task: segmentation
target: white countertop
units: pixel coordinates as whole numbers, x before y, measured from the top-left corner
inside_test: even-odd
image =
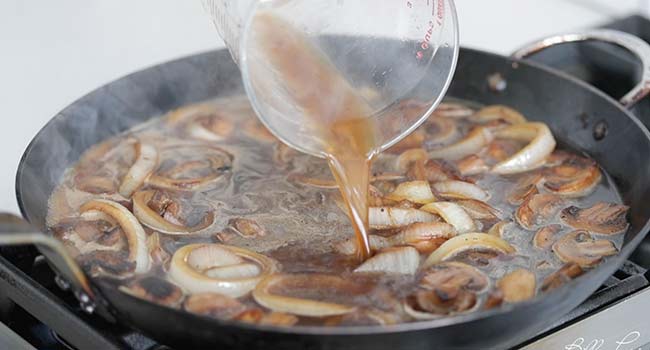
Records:
[[[4,123],[0,130],[0,165],[0,211],[18,212],[14,191],[14,175],[22,153],[35,133],[57,112],[81,96],[105,83],[132,72],[170,59],[223,46],[198,0],[69,0],[47,1],[1,0],[0,5],[0,120]],[[611,1],[603,0],[456,0],[461,26],[461,43],[465,46],[506,54],[522,44],[545,35],[599,24],[641,9],[647,14],[648,1],[626,0]]]

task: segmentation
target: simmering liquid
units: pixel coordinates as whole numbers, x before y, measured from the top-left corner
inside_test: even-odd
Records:
[[[371,255],[368,237],[368,209],[367,200],[369,173],[375,150],[381,146],[370,106],[352,87],[322,52],[312,44],[304,34],[276,16],[262,13],[256,16],[252,28],[256,36],[256,53],[264,58],[275,73],[275,77],[286,91],[288,98],[286,102],[294,104],[307,116],[314,135],[322,140],[330,168],[338,184],[356,234],[357,254],[362,261]]]

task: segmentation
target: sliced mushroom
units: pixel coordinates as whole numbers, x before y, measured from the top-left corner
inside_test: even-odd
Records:
[[[447,260],[461,253],[474,250],[491,252],[497,254],[508,254],[514,252],[515,248],[501,238],[483,233],[467,233],[450,239],[444,243],[437,249],[429,255],[423,265],[424,267],[428,267],[440,262]]]
[[[196,233],[205,229],[214,223],[215,216],[213,211],[208,211],[203,217],[200,222],[193,226],[184,225],[180,216],[180,205],[177,200],[168,193],[163,191],[151,190],[137,192],[133,196],[133,211],[135,215],[145,226],[162,233],[172,235],[186,235]]]
[[[209,293],[200,293],[194,294],[188,297],[183,304],[184,309],[190,312],[222,319],[231,319],[245,311],[247,307],[236,299],[223,294]]]
[[[391,207],[369,207],[369,227],[375,229],[381,229],[405,226],[417,222],[432,222],[439,221],[438,217],[427,212],[415,209],[406,209]]]
[[[490,197],[489,193],[478,186],[469,182],[459,181],[455,181],[447,181],[437,182],[432,185],[433,189],[442,197],[454,199],[473,199],[486,202]]]
[[[148,236],[147,241],[147,248],[153,265],[161,265],[166,268],[167,263],[171,260],[171,255],[163,248],[160,235],[158,232],[154,232]]]
[[[431,182],[437,182],[453,180],[460,180],[461,178],[452,164],[445,161],[437,160],[429,160],[424,163],[422,171],[423,171],[424,180]]]
[[[491,165],[501,162],[509,158],[519,151],[522,147],[521,143],[514,140],[507,140],[497,139],[493,141],[480,153],[487,163]]]
[[[404,182],[398,185],[393,192],[386,196],[387,199],[397,201],[407,200],[414,203],[425,204],[432,202],[436,200],[427,181],[410,181],[408,182]]]
[[[601,172],[597,164],[594,160],[574,155],[565,160],[559,165],[549,168],[544,171],[545,180],[544,187],[549,191],[556,194],[568,197],[581,197],[590,194],[600,182],[602,177]]]
[[[184,296],[182,290],[177,286],[165,280],[152,276],[148,276],[130,283],[126,286],[120,287],[120,290],[137,297],[167,306],[175,307],[181,304]]]
[[[265,307],[277,312],[283,312],[300,316],[317,317],[340,315],[354,311],[356,307],[344,302],[352,297],[364,294],[368,291],[368,287],[349,281],[337,276],[317,274],[309,274],[287,275],[276,274],[266,278],[256,287],[252,294],[256,302]],[[283,295],[287,292],[291,292],[291,296]],[[332,301],[322,301],[335,299]]]
[[[566,264],[561,268],[557,271],[545,278],[540,288],[541,292],[547,292],[561,286],[572,279],[582,275],[583,270],[578,264],[570,262]]]
[[[496,288],[492,290],[491,290],[488,294],[483,305],[483,309],[487,310],[495,308],[501,305],[503,305],[502,304],[504,300],[504,296],[500,289]]]
[[[429,144],[445,145],[454,140],[459,136],[459,132],[457,124],[455,120],[448,118],[433,116],[428,119],[425,122],[420,128],[426,135],[426,142]]]
[[[167,122],[173,126],[181,126],[189,136],[199,139],[209,141],[221,141],[230,136],[235,128],[234,123],[228,115],[220,111],[220,109],[226,109],[226,111],[234,114],[240,110],[232,110],[233,104],[229,104],[227,108],[213,104],[204,103],[191,105],[177,109],[169,113],[167,117]]]
[[[515,218],[522,227],[528,230],[532,230],[536,227],[545,224],[554,217],[561,208],[564,202],[558,195],[543,193],[545,194],[533,194],[526,198],[522,204],[518,208],[515,213]]]
[[[523,203],[525,199],[539,192],[537,186],[537,185],[543,181],[544,177],[539,173],[534,173],[526,174],[522,176],[508,193],[507,198],[508,203],[515,205],[519,205]]]
[[[257,222],[251,219],[240,218],[236,218],[229,221],[229,226],[238,234],[243,237],[251,238],[252,237],[264,237],[267,233]]]
[[[463,234],[461,233],[471,232],[476,230],[476,226],[470,215],[458,204],[451,202],[433,202],[421,207],[420,210],[432,213],[438,215],[443,218],[443,220],[452,225],[458,233]]]
[[[533,241],[536,248],[542,249],[546,249],[550,248],[557,239],[557,234],[561,231],[562,226],[557,224],[550,224],[552,225],[545,226],[539,229],[535,234]]]
[[[623,232],[627,229],[628,223],[626,217],[627,212],[629,208],[628,206],[612,203],[599,202],[589,208],[582,209],[575,206],[571,206],[563,210],[560,216],[563,222],[576,229],[586,230],[595,234],[612,235],[618,234]]]
[[[481,272],[475,268],[466,264],[455,262],[446,262],[431,266],[424,273],[418,283],[419,290],[407,298],[404,305],[405,311],[415,319],[430,319],[444,315],[467,311],[474,307],[477,301],[476,294],[486,289],[489,283],[488,278]]]
[[[515,303],[527,300],[534,297],[536,289],[536,278],[535,274],[525,269],[518,269],[505,275],[497,282],[497,286],[503,295],[503,300],[509,303]]]
[[[367,260],[353,271],[356,272],[376,272],[411,275],[415,273],[418,267],[420,258],[418,251],[412,247],[392,247],[384,250]]]
[[[493,172],[499,174],[514,174],[524,172],[542,166],[546,158],[554,150],[556,143],[554,138],[549,128],[544,123],[534,122],[528,122],[513,125],[497,131],[497,138],[510,139],[529,142],[529,144],[507,159],[496,164],[492,169]]]
[[[294,325],[299,322],[299,318],[293,315],[285,313],[271,311],[273,312],[266,313],[262,310],[258,308],[250,308],[234,317],[233,319],[241,322],[264,325],[280,326],[289,327]]]
[[[239,247],[217,244],[191,244],[178,249],[173,255],[169,271],[170,278],[191,293],[202,293],[209,292],[222,294],[232,297],[239,297],[248,293],[264,278],[277,270],[277,262],[265,256]],[[251,265],[255,266],[255,273],[251,273]]]
[[[552,248],[558,258],[564,262],[572,262],[584,267],[591,267],[596,265],[601,261],[603,257],[614,255],[619,253],[613,242],[606,240],[598,240],[593,238],[589,232],[582,230],[576,230],[563,237],[553,244]]]

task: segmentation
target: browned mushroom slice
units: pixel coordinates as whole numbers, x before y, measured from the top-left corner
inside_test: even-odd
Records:
[[[185,133],[192,137],[208,141],[220,141],[231,135],[235,127],[234,123],[226,113],[233,112],[232,108],[224,108],[225,112],[221,110],[220,106],[205,103],[191,105],[177,109],[169,113],[167,117],[167,122],[172,126],[184,129]]]
[[[507,202],[513,205],[518,205],[522,204],[525,199],[530,196],[534,194],[538,193],[537,185],[543,180],[543,176],[539,173],[535,172],[530,174],[524,174],[517,182],[512,189],[508,192],[507,197]]]
[[[486,310],[492,309],[501,305],[503,305],[502,304],[504,300],[504,296],[500,289],[496,288],[495,288],[488,293],[487,297],[482,307]]]
[[[160,188],[183,191],[192,191],[204,188],[213,184],[223,178],[231,170],[232,166],[233,156],[227,152],[217,147],[202,145],[179,145],[177,146],[169,146],[159,151],[159,167],[149,178],[146,182],[150,185]]]
[[[561,230],[562,226],[557,224],[552,224],[547,226],[540,228],[535,234],[533,241],[536,248],[543,249],[547,249],[551,247],[555,241],[560,230]]]
[[[166,269],[167,265],[171,258],[171,254],[164,249],[162,242],[161,234],[157,232],[152,232],[148,237],[146,242],[149,253],[151,260],[154,265],[162,265]]]
[[[299,321],[298,317],[290,314],[279,312],[273,312],[266,313],[262,310],[258,308],[252,308],[244,311],[233,318],[235,320],[248,323],[264,325],[283,326],[287,327],[295,325]]]
[[[486,148],[483,153],[486,160],[489,164],[495,164],[499,162],[503,161],[507,159],[516,153],[522,146],[519,142],[512,140],[504,140],[498,139],[491,142]]]
[[[598,240],[593,238],[589,232],[582,230],[576,230],[563,237],[553,244],[552,248],[556,255],[564,262],[572,262],[576,263],[582,267],[590,267],[599,263],[603,257],[608,256],[615,255],[618,251],[613,242],[606,240]]]
[[[459,171],[462,176],[468,176],[482,174],[488,171],[489,167],[482,158],[476,155],[471,155],[457,161],[456,165]]]
[[[425,137],[424,133],[419,130],[416,130],[408,136],[403,139],[388,149],[387,152],[394,154],[398,154],[406,150],[416,148],[422,147],[424,140],[425,142]]]
[[[602,177],[601,172],[597,164],[594,160],[574,155],[558,165],[545,170],[545,180],[544,187],[549,191],[567,197],[581,197],[587,195],[593,191],[600,181]]]
[[[530,299],[535,296],[536,284],[536,279],[535,274],[525,269],[518,269],[505,275],[497,282],[497,286],[502,293],[504,301],[511,303],[519,302]]]
[[[159,277],[148,276],[130,283],[126,286],[120,288],[120,290],[140,298],[160,304],[174,307],[180,304],[184,296],[183,293],[179,287],[165,280],[158,278]]]
[[[447,262],[432,266],[424,272],[418,284],[420,289],[406,299],[404,306],[406,313],[417,319],[433,318],[437,315],[445,315],[467,311],[474,307],[477,301],[476,294],[486,289],[489,281],[484,274],[475,268],[465,264],[456,262]]]
[[[257,222],[251,219],[240,218],[236,218],[229,221],[229,226],[237,233],[243,237],[258,237],[265,236],[267,233]]]
[[[133,261],[129,260],[129,254],[125,251],[96,250],[79,256],[78,255],[77,260],[81,267],[85,270],[92,276],[106,274],[117,277],[129,277],[134,271],[137,264]]]
[[[560,209],[564,202],[561,197],[551,194],[533,194],[525,199],[515,213],[515,217],[518,223],[524,228],[528,230],[532,230],[539,225],[543,225],[555,216]]]
[[[426,181],[432,182],[436,182],[454,180],[461,180],[461,178],[457,172],[451,164],[444,161],[438,160],[427,160],[424,165],[424,176]]]
[[[449,118],[439,117],[434,116],[427,119],[420,129],[424,131],[426,139],[426,143],[430,145],[434,144],[443,145],[453,141],[459,136],[459,132],[456,121]]]
[[[133,195],[133,211],[135,215],[145,226],[162,233],[172,235],[185,235],[198,232],[210,226],[215,221],[215,216],[213,211],[209,210],[203,215],[199,221],[191,225],[186,222],[187,213],[183,213],[183,209],[179,199],[168,192],[157,190],[139,191]]]
[[[557,271],[545,278],[540,288],[541,292],[546,292],[554,289],[564,284],[574,278],[579,276],[583,273],[583,269],[577,264],[572,262],[566,264],[561,268]]]
[[[561,214],[561,219],[568,225],[574,228],[586,230],[593,233],[607,235],[612,235],[621,233],[625,231],[628,225],[626,215],[629,208],[628,206],[612,203],[599,202],[591,207],[582,209],[575,206],[571,206],[563,210]]]
[[[200,293],[198,294],[194,294],[188,297],[183,304],[185,310],[193,313],[210,316],[223,319],[231,319],[246,310],[246,306],[236,299],[217,293]]]

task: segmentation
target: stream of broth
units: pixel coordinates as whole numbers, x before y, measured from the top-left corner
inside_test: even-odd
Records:
[[[263,13],[256,15],[252,29],[258,35],[255,49],[272,69],[275,73],[275,77],[285,88],[289,97],[287,103],[294,103],[309,119],[311,128],[322,141],[329,165],[348,209],[350,218],[356,237],[358,258],[365,261],[371,254],[368,238],[368,209],[367,198],[370,169],[375,152],[381,145],[371,108],[328,59],[303,33],[272,14]]]

